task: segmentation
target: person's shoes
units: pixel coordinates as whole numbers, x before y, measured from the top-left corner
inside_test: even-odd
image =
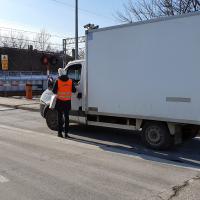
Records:
[[[62,133],[58,133],[58,137],[63,138],[63,137]]]
[[[65,135],[65,139],[69,139],[70,137],[66,132]]]

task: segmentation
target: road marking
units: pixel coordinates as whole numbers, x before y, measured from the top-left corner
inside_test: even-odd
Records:
[[[9,182],[9,181],[10,180],[5,177],[1,175],[0,176],[0,183],[4,183]]]

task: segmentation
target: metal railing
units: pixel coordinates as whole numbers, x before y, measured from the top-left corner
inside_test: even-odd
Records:
[[[47,81],[48,77],[45,73],[41,72],[23,71],[0,71],[0,92],[19,91],[24,91],[25,89],[26,84],[28,83],[33,85],[33,90],[45,90],[47,87]],[[58,73],[51,73],[50,76],[54,78],[52,79],[56,79],[58,75],[56,74]]]
[[[34,71],[36,72],[30,71],[0,71],[0,80],[47,80],[47,75],[45,73],[41,72]],[[58,77],[57,76],[57,73],[51,73],[50,76],[54,78]]]

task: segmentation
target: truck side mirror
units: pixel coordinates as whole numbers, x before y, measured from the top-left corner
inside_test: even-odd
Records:
[[[47,83],[49,91],[50,90],[52,90],[53,89],[54,81],[52,77],[48,78],[48,83]]]
[[[77,96],[78,99],[81,99],[82,97],[82,93],[78,93]]]

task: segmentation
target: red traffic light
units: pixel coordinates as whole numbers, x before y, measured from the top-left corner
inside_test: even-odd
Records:
[[[43,54],[40,60],[42,65],[47,65],[56,66],[58,64],[59,60],[57,56],[53,55],[49,55]]]
[[[41,58],[41,64],[44,65],[48,65],[49,63],[49,59],[47,55],[43,55]]]

